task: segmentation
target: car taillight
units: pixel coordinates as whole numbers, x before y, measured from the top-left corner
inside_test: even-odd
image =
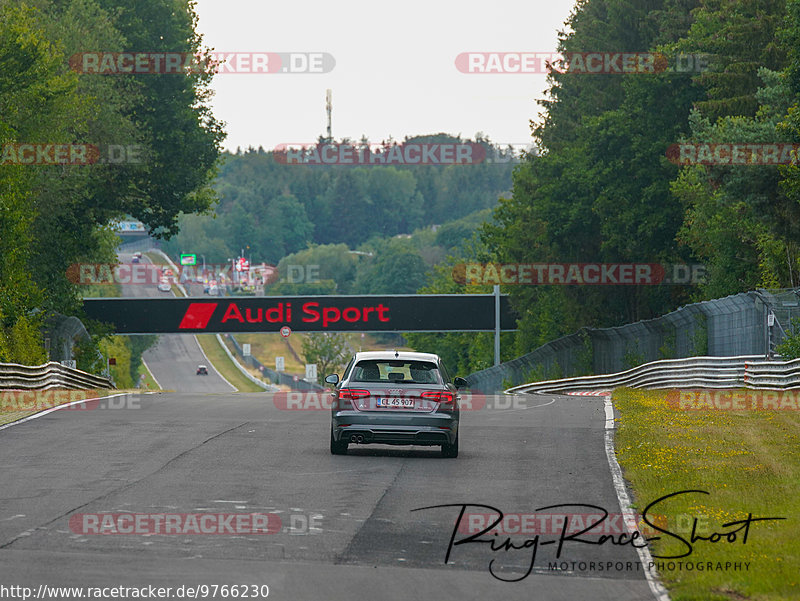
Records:
[[[454,395],[452,392],[440,391],[434,392],[423,392],[421,395],[422,398],[428,399],[439,403],[446,406],[444,408],[452,408],[454,404]]]
[[[370,392],[368,390],[360,389],[356,389],[342,388],[339,393],[339,399],[347,399],[354,400],[370,396]]]

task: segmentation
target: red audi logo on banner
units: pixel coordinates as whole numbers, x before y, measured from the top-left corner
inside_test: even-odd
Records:
[[[179,327],[181,329],[205,329],[218,304],[219,303],[191,303],[184,315]]]

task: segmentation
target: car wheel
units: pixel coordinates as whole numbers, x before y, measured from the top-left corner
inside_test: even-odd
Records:
[[[335,441],[332,430],[331,429],[330,444],[330,450],[331,454],[338,455],[343,455],[347,454],[348,445],[347,441]]]
[[[453,444],[445,443],[442,445],[441,450],[442,457],[449,458],[454,458],[458,457],[459,447],[459,438],[458,433],[455,440]]]

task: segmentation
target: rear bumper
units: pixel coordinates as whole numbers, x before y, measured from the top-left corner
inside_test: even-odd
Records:
[[[351,437],[360,436],[364,439],[358,444],[429,445],[454,444],[458,432],[459,418],[458,413],[451,414],[445,413],[402,414],[398,413],[377,412],[338,411],[331,417],[334,440],[351,442]]]

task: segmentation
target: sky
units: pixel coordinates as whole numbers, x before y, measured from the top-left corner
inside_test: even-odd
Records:
[[[463,73],[455,64],[460,53],[555,53],[558,32],[573,10],[574,0],[477,2],[473,0],[408,0],[399,4],[357,0],[307,0],[303,2],[264,0],[198,0],[196,8],[205,45],[219,52],[260,53],[327,53],[321,60],[305,54],[310,61],[322,61],[321,73],[218,73],[211,84],[215,92],[212,104],[216,117],[225,122],[228,136],[223,145],[226,150],[262,146],[268,150],[283,144],[313,143],[327,131],[326,89],[332,89],[332,134],[335,139],[367,137],[371,142],[442,132],[472,138],[480,131],[498,144],[530,144],[530,120],[538,120],[541,109],[536,100],[545,96],[546,76],[540,73]],[[284,64],[270,57],[268,65]],[[294,59],[300,66],[303,57]]]

